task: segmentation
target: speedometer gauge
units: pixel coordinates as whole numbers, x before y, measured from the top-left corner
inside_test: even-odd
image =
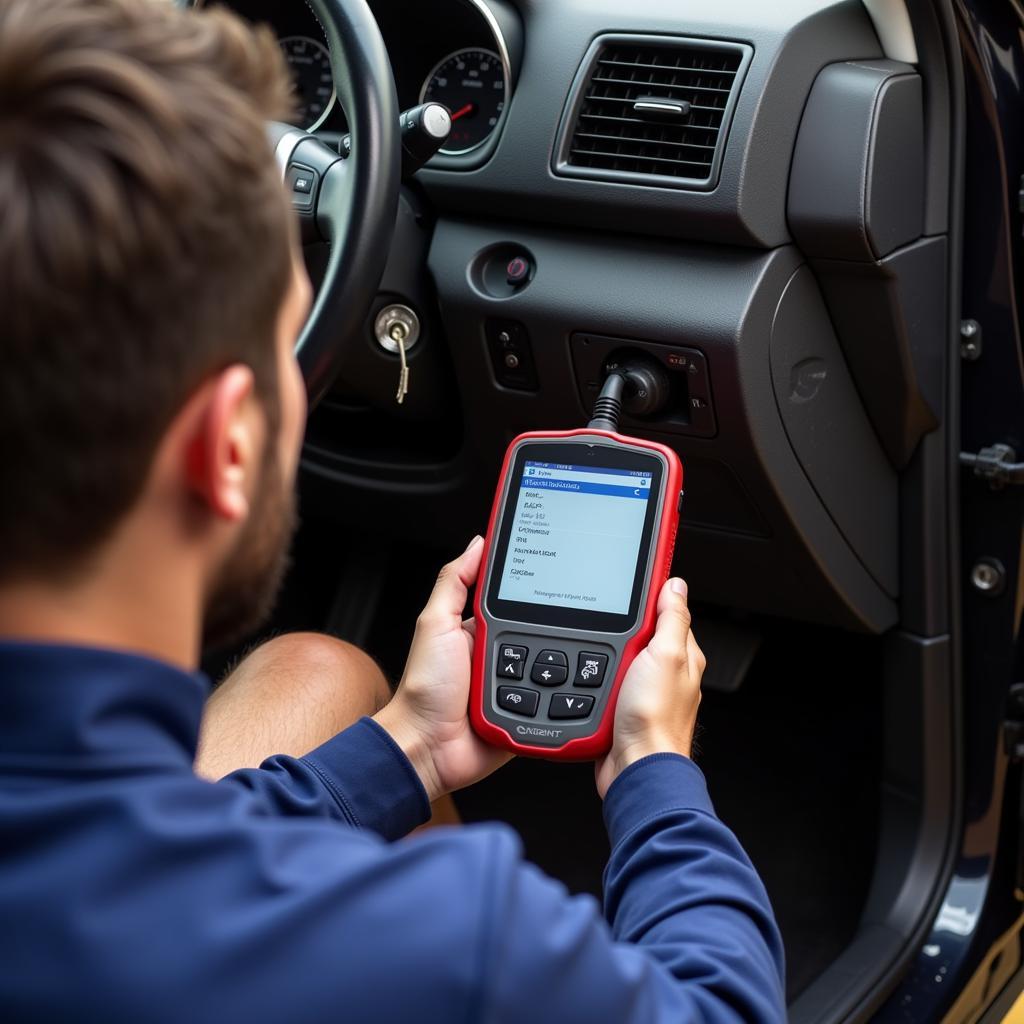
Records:
[[[296,35],[283,38],[279,41],[293,75],[297,102],[299,127],[311,131],[320,127],[326,119],[334,104],[336,97],[329,52],[323,44],[307,36]]]
[[[503,65],[498,55],[487,49],[469,48],[457,51],[444,58],[428,75],[420,94],[420,103],[431,101],[445,105],[451,113],[452,131],[441,153],[456,154],[468,152],[485,142],[497,125],[506,102],[507,83]]]

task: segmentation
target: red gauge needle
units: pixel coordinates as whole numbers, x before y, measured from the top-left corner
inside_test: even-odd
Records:
[[[475,109],[475,104],[471,103],[467,103],[457,111],[451,113],[450,117],[452,122],[468,114],[472,113]]]

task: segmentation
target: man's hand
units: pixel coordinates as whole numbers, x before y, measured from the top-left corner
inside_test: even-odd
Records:
[[[596,764],[597,788],[602,799],[615,778],[629,765],[651,754],[669,752],[690,756],[700,694],[700,681],[707,662],[690,629],[686,584],[681,579],[671,579],[663,586],[659,599],[656,631],[649,644],[636,658],[628,670],[619,692],[614,724],[612,750]]]
[[[417,620],[416,630],[403,678],[393,700],[373,717],[389,732],[415,766],[431,801],[448,792],[464,787],[486,776],[511,758],[511,754],[486,745],[472,730],[468,717],[469,692],[475,621],[461,621],[470,586],[477,580],[483,549],[482,538],[476,537],[460,557],[443,567],[429,601]]]

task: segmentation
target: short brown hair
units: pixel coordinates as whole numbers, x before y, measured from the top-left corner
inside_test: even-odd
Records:
[[[205,377],[236,361],[251,364],[264,400],[276,393],[274,330],[291,275],[291,216],[265,131],[266,120],[285,116],[292,100],[289,79],[278,45],[269,30],[252,30],[225,10],[182,10],[163,0],[0,0],[0,481],[0,577],[63,571],[74,566],[111,532],[142,490],[156,447],[175,414]]]

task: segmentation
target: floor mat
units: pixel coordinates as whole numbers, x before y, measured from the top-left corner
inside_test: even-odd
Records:
[[[744,684],[736,694],[706,693],[701,704],[697,759],[705,773],[718,814],[735,831],[757,867],[768,890],[786,943],[789,997],[796,997],[852,940],[868,890],[876,852],[881,759],[881,670],[878,640],[788,623],[772,626]]]

